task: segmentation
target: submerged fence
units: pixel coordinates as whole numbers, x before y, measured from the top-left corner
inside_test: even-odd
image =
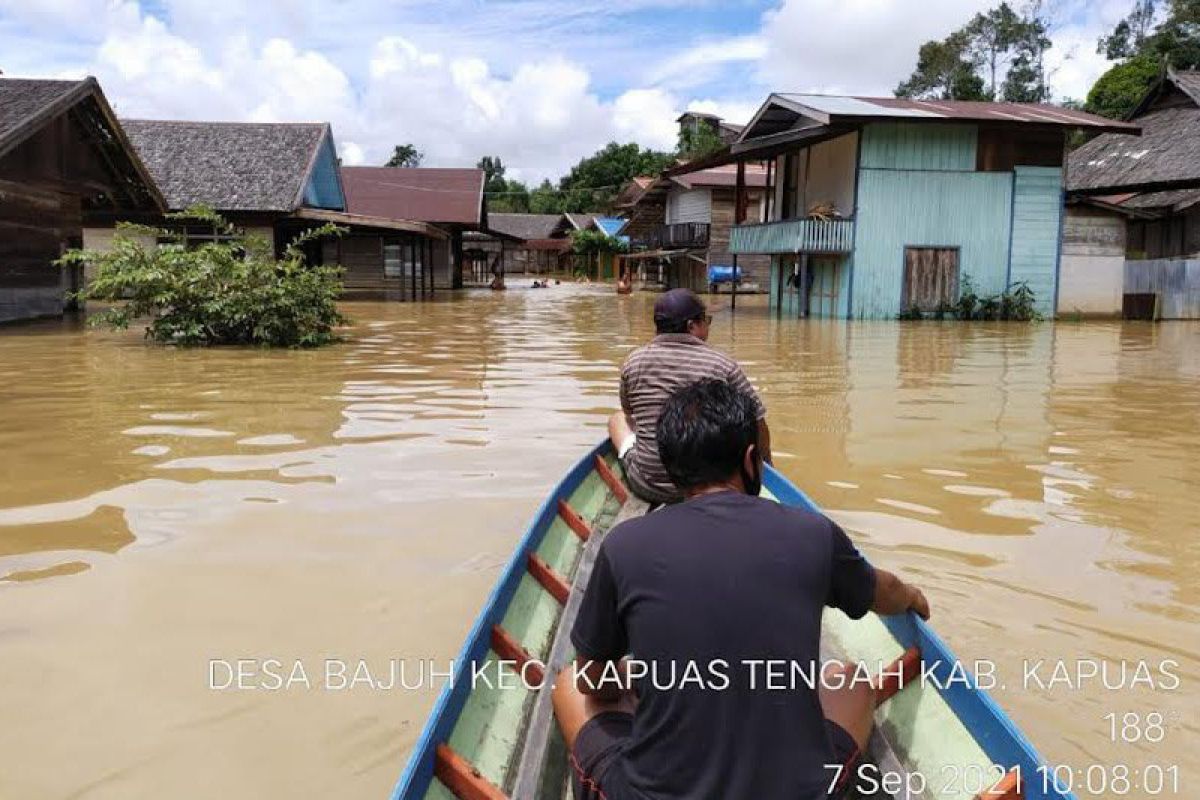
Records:
[[[1130,296],[1152,298],[1158,319],[1200,319],[1200,259],[1156,259],[1152,260],[1126,260],[1124,268],[1124,292],[1128,303]]]

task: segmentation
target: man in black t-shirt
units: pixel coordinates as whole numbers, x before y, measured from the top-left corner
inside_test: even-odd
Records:
[[[576,800],[814,800],[841,793],[871,730],[875,691],[861,680],[836,690],[832,672],[821,682],[819,649],[822,609],[831,605],[858,619],[870,609],[882,614],[930,613],[923,594],[888,572],[871,568],[842,530],[826,517],[758,498],[763,468],[757,445],[757,408],[752,398],[727,382],[706,380],[680,390],[667,401],[657,427],[657,443],[664,466],[688,500],[616,527],[602,544],[572,634],[578,660],[559,675],[554,692],[555,712],[570,750]],[[795,675],[819,675],[816,689]]]

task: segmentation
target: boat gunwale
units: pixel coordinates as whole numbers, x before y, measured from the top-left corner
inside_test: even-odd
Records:
[[[937,680],[934,688],[975,739],[983,751],[997,765],[1019,766],[1025,800],[1076,800],[1076,795],[1035,779],[1039,768],[1046,763],[1032,743],[986,690],[979,687],[974,675],[969,670],[961,669],[969,684],[965,685],[959,680],[948,681],[947,677],[953,666],[961,663],[928,623],[911,611],[902,615],[878,616],[892,636],[906,649],[915,645],[920,648],[923,664],[941,662],[931,673]],[[824,513],[809,497],[773,466],[765,465],[763,484],[779,502],[818,513]]]
[[[454,662],[451,678],[442,688],[427,718],[421,734],[415,743],[406,766],[391,794],[392,800],[409,800],[428,790],[434,778],[435,747],[448,740],[470,694],[470,682],[464,679],[470,663],[484,657],[489,649],[492,626],[500,623],[526,570],[528,556],[540,543],[558,514],[558,501],[567,499],[595,469],[595,460],[612,450],[611,442],[607,438],[577,461],[545,498],[514,550],[500,577],[492,588],[480,613],[476,618]]]

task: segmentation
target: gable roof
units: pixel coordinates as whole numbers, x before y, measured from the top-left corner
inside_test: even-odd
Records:
[[[569,213],[563,214],[575,230],[583,230],[588,228],[594,219],[594,215],[582,213]]]
[[[131,198],[161,210],[165,207],[164,200],[151,174],[131,143],[94,77],[90,76],[81,80],[49,80],[0,77],[0,156],[3,156],[40,131],[46,125],[63,114],[77,110],[82,124],[95,129],[95,146],[107,151],[114,177]]]
[[[1200,72],[1170,72],[1149,91],[1134,113],[1142,132],[1141,137],[1114,133],[1099,136],[1073,151],[1068,158],[1067,189],[1072,192],[1092,194],[1113,194],[1119,192],[1151,192],[1200,187]],[[1182,93],[1182,101],[1156,105],[1152,101],[1161,96],[1163,89],[1175,87]]]
[[[488,228],[492,231],[526,241],[562,238],[571,226],[565,214],[490,213],[488,217]]]
[[[341,174],[347,202],[347,212],[385,218],[417,220],[434,223],[459,224],[478,227],[487,224],[483,191],[485,176],[483,170],[470,168],[341,167]]]
[[[668,179],[687,189],[702,187],[722,188],[736,186],[737,168],[736,164],[724,165],[675,175]],[[750,188],[764,188],[767,184],[767,171],[765,166],[748,162],[745,166],[744,185]]]
[[[324,143],[332,138],[328,123],[252,123],[131,119],[121,121],[131,140],[165,195],[169,209],[181,209],[200,204],[222,211],[258,211],[291,212],[301,205],[305,188]]]
[[[820,125],[827,126],[854,125],[869,121],[896,120],[920,122],[953,121],[1004,124],[1026,124],[1105,131],[1137,132],[1137,126],[1074,110],[1048,104],[937,100],[917,100],[905,98],[881,98],[788,93],[772,93],[738,137],[738,143]]]
[[[597,229],[609,236],[618,236],[627,223],[626,219],[615,217],[595,216],[592,221],[592,225]]]

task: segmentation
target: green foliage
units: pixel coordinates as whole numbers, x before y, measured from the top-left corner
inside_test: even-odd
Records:
[[[983,100],[987,98],[982,79],[976,73],[975,65],[966,58],[967,36],[960,30],[952,34],[943,41],[928,41],[920,47],[916,69],[910,78],[899,85],[895,91],[895,96],[922,99]]]
[[[623,184],[635,177],[643,175],[655,175],[675,164],[677,158],[672,154],[641,148],[637,143],[619,144],[611,142],[595,154],[580,161],[559,183],[564,212],[601,212],[609,206]]]
[[[1131,13],[1117,24],[1109,34],[1100,38],[1097,50],[1108,58],[1121,60],[1098,80],[1089,93],[1086,108],[1092,112],[1115,118],[1126,118],[1160,77],[1166,65],[1179,70],[1200,69],[1200,0],[1135,0]]]
[[[335,305],[342,288],[340,267],[306,265],[303,246],[322,237],[341,234],[345,229],[329,224],[307,231],[289,245],[282,259],[276,261],[271,243],[261,237],[244,235],[212,210],[195,208],[169,217],[185,222],[207,224],[220,239],[189,248],[181,232],[125,223],[118,225],[111,252],[70,250],[57,262],[62,265],[89,264],[96,268],[95,277],[77,296],[82,300],[111,301],[117,304],[93,317],[93,322],[125,330],[135,319],[149,317],[146,335],[157,342],[188,345],[244,344],[295,347],[315,347],[335,341],[334,327],[344,322]],[[166,243],[147,244],[146,239]]]
[[[958,301],[953,304],[944,304],[930,312],[923,312],[914,306],[904,310],[896,316],[898,320],[909,321],[928,319],[941,320],[948,317],[963,321],[1039,321],[1043,318],[1036,308],[1036,296],[1025,281],[1012,283],[1007,290],[998,295],[979,296],[969,275],[963,275]]]
[[[1124,119],[1132,112],[1145,94],[1161,76],[1162,68],[1156,56],[1147,54],[1134,57],[1111,68],[1100,77],[1090,90],[1085,105],[1085,110],[1114,119]]]
[[[575,254],[582,255],[601,253],[619,253],[626,252],[628,248],[624,241],[609,235],[600,230],[585,229],[571,232],[572,250]]]
[[[1109,34],[1100,38],[1097,48],[1097,52],[1104,55],[1110,62],[1134,57],[1143,51],[1151,32],[1156,15],[1158,0],[1135,0],[1133,9],[1130,14],[1119,22]]]
[[[1019,14],[1006,1],[985,12],[978,13],[961,28],[951,33],[946,39],[927,42],[920,47],[915,72],[895,90],[896,96],[929,99],[984,100],[1002,99],[1024,102],[1044,102],[1050,97],[1045,74],[1045,54],[1052,45],[1040,1],[1032,0]]]
[[[396,145],[392,155],[384,166],[387,167],[399,167],[414,168],[420,166],[424,158],[424,154],[418,150],[412,143],[401,145]]]
[[[685,127],[680,131],[677,148],[678,157],[685,160],[696,160],[712,154],[724,148],[725,144],[713,126],[705,123],[700,123],[694,126]]]

